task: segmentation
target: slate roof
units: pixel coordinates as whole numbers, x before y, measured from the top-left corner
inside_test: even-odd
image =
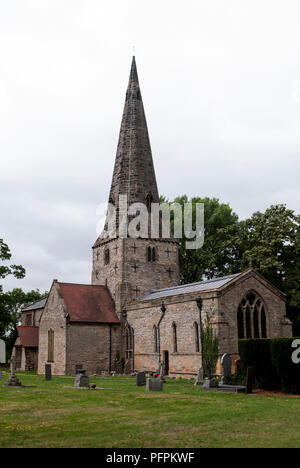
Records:
[[[185,294],[203,291],[214,290],[218,289],[228,283],[241,274],[242,273],[238,273],[227,276],[219,278],[214,278],[209,280],[187,284],[158,290],[152,290],[148,295],[141,297],[138,301],[150,300],[168,297],[177,295],[181,294]]]
[[[27,326],[18,326],[17,329],[21,344],[24,347],[38,347],[39,341],[39,327]]]
[[[22,312],[26,312],[28,311],[35,310],[39,309],[44,308],[47,300],[47,296],[46,298],[36,301],[30,305],[22,309]]]
[[[119,320],[115,310],[114,302],[107,287],[100,285],[87,285],[68,283],[62,283],[58,282],[59,288],[66,305],[69,318],[71,322],[98,323],[106,323],[119,324]]]

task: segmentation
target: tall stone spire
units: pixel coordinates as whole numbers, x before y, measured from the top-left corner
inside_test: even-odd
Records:
[[[99,236],[93,247],[93,261],[92,284],[107,285],[114,299],[118,316],[122,318],[122,311],[124,306],[144,295],[152,289],[159,289],[179,284],[178,245],[176,239],[151,236],[150,215],[148,219],[148,236],[143,235],[135,237],[131,237],[126,230],[126,236],[121,235],[118,223],[119,219],[119,196],[127,196],[128,205],[135,203],[142,203],[146,205],[149,215],[151,210],[150,203],[159,203],[159,197],[156,180],[149,137],[138,78],[135,57],[133,57],[124,108],[109,198],[109,202],[115,206],[117,214],[115,235],[110,237],[110,231],[105,229],[107,236]],[[109,212],[105,222],[108,224]],[[130,222],[129,215],[126,223]]]
[[[150,143],[147,125],[137,72],[135,57],[133,56],[129,80],[120,131],[116,157],[109,198],[109,199],[118,209],[118,203],[119,195],[127,195],[129,204],[137,202],[146,204],[149,196],[152,202],[159,203],[159,198],[154,168]]]

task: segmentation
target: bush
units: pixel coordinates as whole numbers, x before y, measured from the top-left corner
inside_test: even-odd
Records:
[[[295,338],[281,338],[279,339],[270,339],[270,346],[272,359],[272,363],[275,368],[278,375],[280,379],[280,386],[282,391],[291,393],[300,394],[300,363],[298,364],[293,363],[291,357],[292,353],[294,350],[291,345]]]
[[[253,366],[255,374],[256,381],[259,387],[268,390],[279,390],[292,393],[300,393],[300,364],[294,364],[291,358],[293,350],[292,343],[296,338],[276,338],[272,339],[253,339],[239,340],[239,354],[244,366],[247,367]]]
[[[243,340],[239,340],[239,354],[245,368],[250,367],[255,367],[255,379],[258,386],[265,389],[270,390],[277,389],[280,383],[276,370],[272,363],[270,347],[270,339],[247,339]]]

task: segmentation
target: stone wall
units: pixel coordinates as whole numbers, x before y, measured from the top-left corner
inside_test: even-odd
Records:
[[[170,298],[165,298],[166,313],[160,325],[161,354],[162,358],[165,351],[169,352],[169,375],[196,375],[201,364],[201,354],[197,350],[194,323],[199,324],[199,314],[196,302],[196,296],[187,296],[180,295]],[[154,305],[149,302],[145,302],[127,307],[128,321],[134,329],[135,345],[135,369],[139,370],[158,371],[158,353],[154,353],[154,336],[153,327],[158,324],[161,316],[161,300]],[[217,298],[207,296],[203,303],[203,317],[209,314],[213,320],[216,316],[217,310]],[[174,322],[176,324],[177,346],[176,352],[174,346],[173,326]]]
[[[263,302],[265,307],[267,330],[267,338],[292,336],[292,330],[289,321],[285,319],[286,309],[285,296],[254,272],[240,279],[235,282],[233,286],[225,289],[224,293],[220,296],[219,301],[218,330],[220,354],[227,353],[234,355],[238,355],[238,338],[237,313],[239,305],[246,294],[252,290],[260,296]]]
[[[70,323],[67,329],[67,357],[66,374],[75,374],[75,365],[81,364],[86,371],[91,374],[96,372],[97,367],[101,367],[103,371],[109,371],[113,369],[113,365],[120,342],[120,325],[111,326],[108,324],[80,324]],[[110,344],[110,335],[111,337],[111,347]]]
[[[152,289],[159,289],[179,285],[178,248],[177,243],[171,240],[151,239],[117,239],[101,243],[93,249],[93,261],[92,284],[107,284],[115,301],[117,312],[119,316],[122,304],[127,303],[146,294]],[[148,261],[147,254],[147,247],[155,247],[155,261]],[[108,248],[110,253],[110,259],[109,264],[105,264],[105,252]]]
[[[39,348],[38,371],[39,374],[45,374],[45,364],[48,363],[48,332],[51,327],[54,331],[54,362],[50,363],[52,366],[52,373],[63,375],[66,371],[66,332],[67,328],[66,317],[66,307],[63,299],[60,293],[58,284],[54,280],[47,303],[40,319],[39,332]]]

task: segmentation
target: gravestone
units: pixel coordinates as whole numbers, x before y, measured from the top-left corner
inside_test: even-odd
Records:
[[[80,370],[82,370],[83,367],[82,364],[77,364],[75,367],[75,374],[77,375],[78,374]]]
[[[51,364],[45,364],[45,379],[46,381],[50,381],[52,378],[52,369]]]
[[[164,362],[161,362],[159,370],[159,380],[163,382],[165,382],[164,375]]]
[[[231,371],[232,361],[231,357],[228,353],[224,353],[221,359],[222,375],[220,383],[220,385],[223,385],[226,378],[231,377]]]
[[[2,381],[2,371],[0,371],[0,381]]]
[[[89,379],[87,375],[86,374],[85,375],[86,371],[82,369],[80,369],[78,375],[77,373],[74,385],[75,388],[89,388]]]
[[[138,373],[137,371],[136,378],[136,386],[142,386],[146,385],[146,375],[144,371],[139,371]]]
[[[201,365],[198,371],[198,374],[194,384],[195,386],[200,385],[204,384],[203,383],[203,376],[204,378],[203,368]]]
[[[247,368],[246,381],[246,392],[247,394],[251,394],[253,389],[254,371],[254,369],[253,367],[249,367]]]
[[[0,339],[0,364],[3,363],[3,364],[6,363],[6,345],[4,341]]]
[[[102,368],[99,366],[97,366],[96,370],[96,374],[99,375],[103,374],[102,373]]]
[[[146,391],[162,391],[163,389],[163,381],[158,379],[153,379],[147,378],[146,383]]]
[[[15,374],[15,357],[12,357],[11,360],[10,364],[11,366],[11,375],[4,385],[4,386],[21,387],[22,385],[20,381],[18,379]]]

